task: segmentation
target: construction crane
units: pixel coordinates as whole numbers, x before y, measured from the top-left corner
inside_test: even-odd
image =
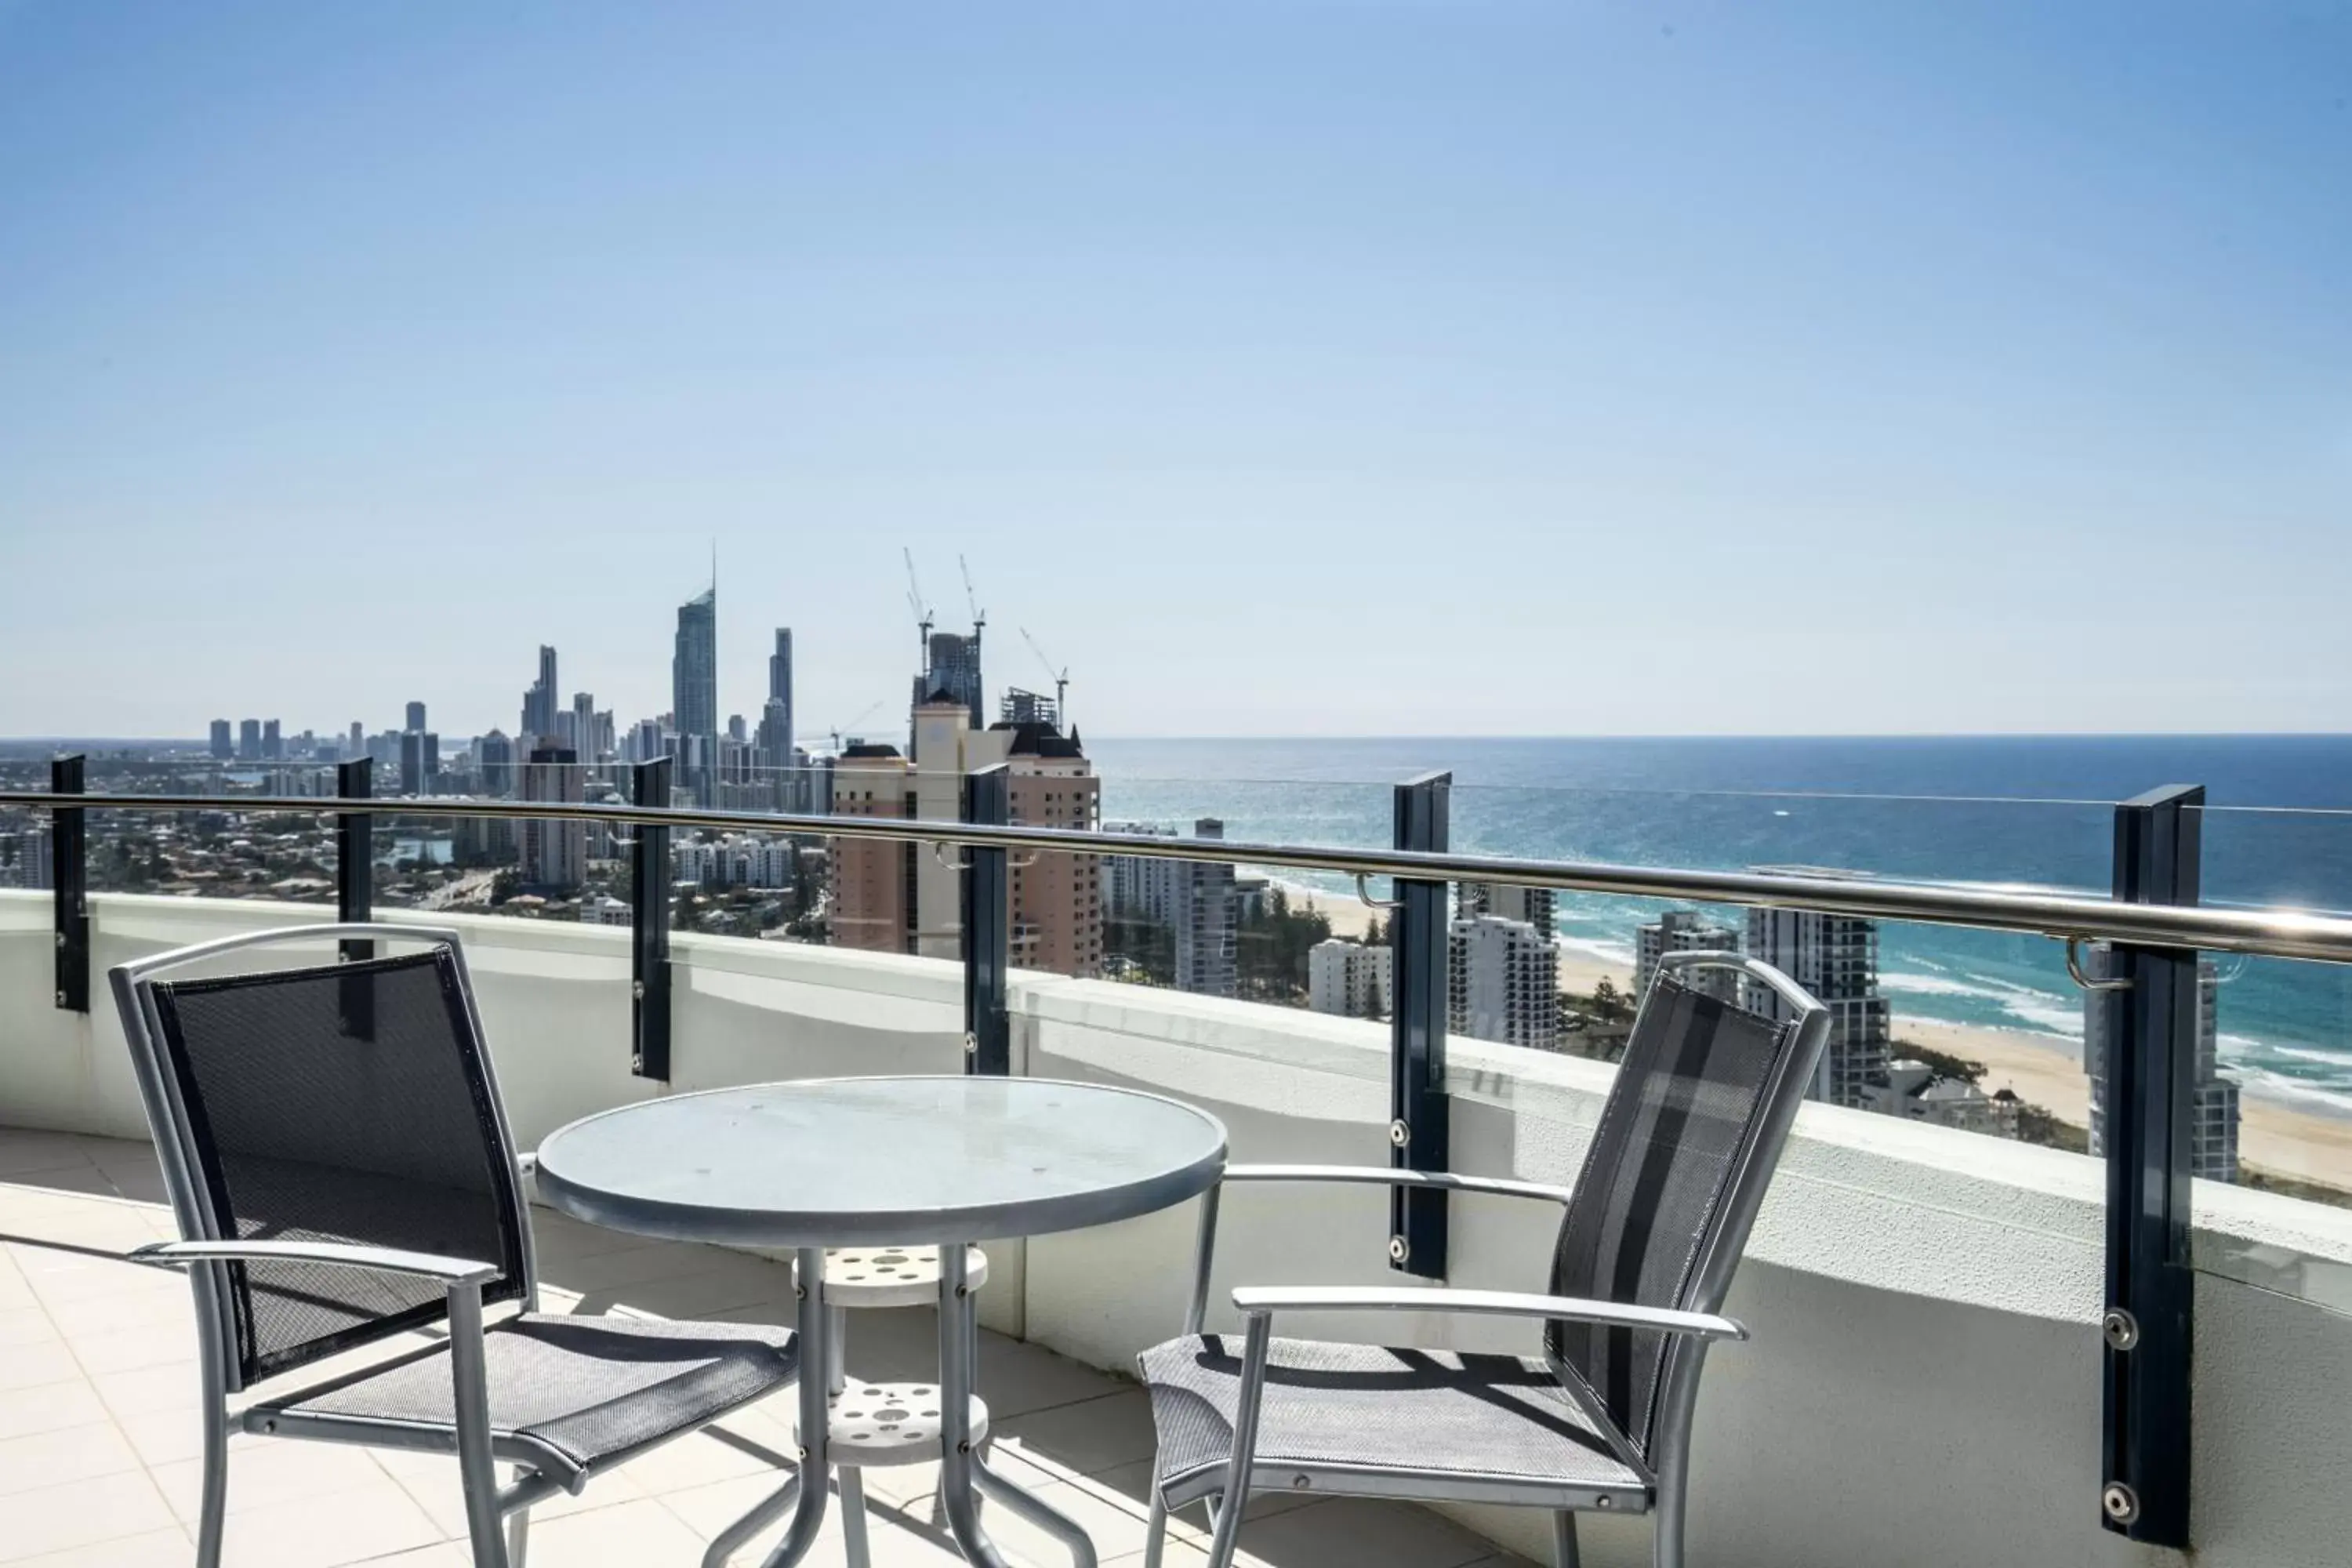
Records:
[[[1066,707],[1066,689],[1069,680],[1066,665],[1057,674],[1052,661],[1034,637],[1023,626],[1021,634],[1054,681],[1056,689],[1055,710],[1061,727],[1066,731],[1070,727],[1070,721]]]
[[[966,590],[972,618],[975,641],[985,626],[985,612],[978,605],[976,595],[968,564],[964,557],[960,553],[958,557],[959,565]]]
[[[923,658],[928,661],[930,633],[934,623],[933,613],[921,595],[910,548],[902,547],[908,582],[908,603],[918,625]]]
[[[828,731],[796,738],[812,740],[829,735],[835,753],[838,755],[843,750],[844,732],[854,729],[884,705],[882,700],[877,700],[850,721],[832,726]]]

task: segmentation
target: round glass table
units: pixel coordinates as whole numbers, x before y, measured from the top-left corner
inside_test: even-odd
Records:
[[[536,1157],[540,1194],[555,1209],[607,1227],[667,1239],[796,1249],[801,1281],[823,1280],[825,1247],[937,1246],[940,1264],[938,1390],[881,1388],[879,1405],[939,1434],[941,1503],[963,1555],[985,1568],[1003,1568],[1004,1560],[981,1528],[975,1495],[982,1489],[1065,1542],[1080,1568],[1094,1568],[1096,1552],[1081,1528],[987,1468],[973,1441],[987,1417],[974,1393],[976,1306],[966,1282],[967,1247],[977,1241],[1051,1234],[1136,1217],[1197,1197],[1222,1176],[1227,1147],[1223,1125],[1204,1111],[1157,1095],[1096,1085],[995,1077],[900,1077],[782,1082],[674,1096],[594,1114],[544,1139]],[[788,1568],[806,1555],[821,1527],[831,1475],[864,1457],[831,1440],[826,1370],[833,1331],[817,1289],[799,1294],[801,1471],[714,1542],[705,1564],[719,1564],[786,1510],[794,1517],[766,1568]],[[853,1563],[864,1555],[861,1529],[851,1532]]]

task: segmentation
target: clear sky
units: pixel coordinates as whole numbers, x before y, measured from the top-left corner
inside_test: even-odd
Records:
[[[796,627],[804,730],[904,703],[914,648],[900,546],[952,625],[967,553],[991,618],[990,684],[1044,682],[1019,626],[1070,667],[1079,723],[1114,735],[2346,729],[2352,704],[2352,6],[2337,0],[1977,4],[1012,3],[912,5],[0,3],[0,734],[195,734],[215,715],[383,729],[416,697],[446,734],[513,724],[541,641],[624,721],[667,708],[673,613],[720,554],[721,710],[757,715],[771,627]]]

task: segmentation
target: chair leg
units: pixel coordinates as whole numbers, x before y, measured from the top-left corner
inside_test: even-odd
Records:
[[[229,1440],[226,1412],[216,1408],[206,1412],[203,1445],[203,1472],[195,1559],[197,1568],[219,1568],[223,1544]]]
[[[837,1470],[839,1491],[842,1505],[845,1568],[871,1568],[865,1501],[860,1469],[855,1466],[843,1466]]]
[[[1653,1558],[1654,1568],[1682,1568],[1684,1558],[1685,1500],[1681,1487],[1662,1477],[1655,1501],[1653,1518],[1654,1534]]]
[[[1554,1547],[1554,1568],[1580,1568],[1580,1560],[1576,1519],[1574,1511],[1563,1510],[1554,1513],[1553,1527]]]
[[[529,1543],[530,1510],[527,1506],[513,1510],[507,1518],[507,1548],[509,1568],[525,1568]],[[527,1467],[517,1465],[514,1468],[514,1480],[519,1481],[531,1473]]]
[[[1168,1510],[1155,1479],[1148,1483],[1151,1489],[1143,1564],[1143,1568],[1161,1568],[1168,1516]],[[1155,1459],[1154,1474],[1156,1478],[1157,1467]]]

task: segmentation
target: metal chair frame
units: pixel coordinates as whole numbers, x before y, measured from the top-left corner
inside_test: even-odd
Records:
[[[1662,955],[1660,972],[1730,968],[1770,988],[1792,1009],[1793,1043],[1776,1063],[1724,1196],[1721,1219],[1708,1235],[1678,1308],[1667,1309],[1539,1294],[1441,1288],[1342,1287],[1240,1287],[1231,1296],[1246,1324],[1231,1458],[1223,1476],[1209,1475],[1171,1497],[1160,1488],[1155,1461],[1144,1568],[1160,1568],[1168,1510],[1206,1499],[1213,1528],[1207,1568],[1231,1568],[1246,1497],[1258,1489],[1255,1448],[1275,1314],[1286,1311],[1412,1311],[1505,1316],[1622,1326],[1675,1336],[1659,1387],[1650,1462],[1573,1375],[1559,1381],[1617,1455],[1645,1483],[1640,1496],[1619,1488],[1550,1485],[1449,1471],[1282,1462],[1283,1490],[1301,1485],[1320,1494],[1543,1507],[1553,1510],[1556,1568],[1578,1568],[1577,1510],[1653,1514],[1653,1561],[1660,1568],[1679,1568],[1683,1561],[1689,1444],[1705,1352],[1713,1341],[1748,1339],[1746,1328],[1718,1313],[1780,1152],[1828,1037],[1832,1012],[1771,965],[1731,952],[1689,952]],[[1575,1190],[1537,1183],[1389,1168],[1323,1165],[1228,1166],[1223,1182],[1348,1183],[1413,1187],[1574,1205]],[[1186,1335],[1199,1334],[1205,1317],[1222,1186],[1203,1194]]]
[[[203,1404],[203,1476],[196,1552],[197,1568],[218,1568],[224,1531],[229,1438],[234,1432],[411,1450],[457,1451],[473,1559],[479,1568],[523,1568],[530,1507],[559,1492],[580,1493],[590,1474],[558,1449],[521,1434],[494,1435],[487,1384],[483,1287],[502,1278],[500,1264],[366,1245],[260,1240],[220,1236],[200,1177],[202,1152],[163,1043],[164,1032],[152,983],[164,973],[233,952],[278,944],[367,941],[446,945],[451,955],[493,1117],[495,1150],[513,1205],[521,1266],[520,1312],[539,1310],[539,1279],[523,1171],[481,1025],[458,931],[416,925],[331,923],[260,931],[184,947],[113,967],[110,980],[178,1226],[185,1239],[141,1247],[131,1256],[152,1264],[186,1268],[197,1317]],[[444,1284],[455,1416],[451,1426],[361,1417],[299,1414],[275,1407],[345,1381],[341,1376],[238,1412],[230,1410],[230,1396],[246,1392],[227,1269],[234,1263],[274,1260],[394,1273],[433,1279]],[[689,1426],[596,1460],[598,1468],[619,1464],[698,1428]],[[373,1363],[370,1373],[436,1352],[430,1346]],[[515,1466],[515,1479],[503,1489],[496,1483],[498,1462]]]

